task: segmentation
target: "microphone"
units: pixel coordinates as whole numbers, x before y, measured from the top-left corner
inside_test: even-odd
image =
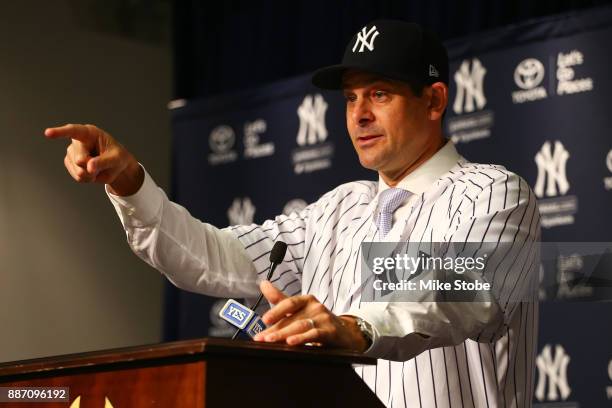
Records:
[[[233,300],[228,301],[224,307],[220,311],[220,317],[232,324],[238,328],[232,337],[232,340],[236,339],[242,329],[243,331],[247,324],[249,324],[251,320],[255,321],[258,320],[263,328],[252,335],[247,328],[246,332],[251,338],[260,331],[266,328],[266,327],[262,320],[254,311],[259,305],[263,297],[263,293],[260,294],[255,304],[250,309]],[[287,248],[287,244],[281,241],[277,241],[274,245],[270,253],[269,259],[271,263],[265,280],[270,280],[276,267],[283,261]],[[225,317],[223,313],[227,308],[230,301],[234,302],[234,306],[237,307],[236,304],[243,308],[244,313],[252,312],[252,315],[249,315],[247,321],[241,321],[240,324]],[[247,327],[251,328],[252,324]],[[255,315],[256,319],[252,319]],[[243,327],[240,326],[244,323]]]
[[[278,265],[282,262],[286,253],[287,248],[287,244],[281,241],[277,241],[274,245],[271,251],[269,259],[271,263],[268,273],[265,280],[270,280],[274,271]],[[256,302],[251,309],[255,310],[257,308],[263,297],[261,292]]]
[[[271,263],[269,272],[265,280],[270,280],[273,273],[276,268],[283,260],[286,253],[287,248],[287,244],[281,241],[277,241],[274,245],[270,253],[269,259]]]

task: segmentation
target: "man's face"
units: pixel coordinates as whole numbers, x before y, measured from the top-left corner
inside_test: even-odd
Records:
[[[432,124],[428,117],[429,98],[426,88],[421,97],[416,97],[408,85],[401,82],[389,80],[372,74],[359,71],[348,71],[343,78],[343,86],[346,103],[346,114],[347,128],[361,164],[365,167],[377,171],[387,178],[393,179],[400,175],[405,175],[409,168],[421,162],[421,158],[431,149],[433,143],[439,143],[439,140],[431,135]]]

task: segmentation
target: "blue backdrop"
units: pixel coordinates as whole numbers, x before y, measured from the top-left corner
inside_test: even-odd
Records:
[[[457,143],[459,151],[473,162],[500,163],[529,181],[540,201],[544,241],[612,241],[612,111],[608,105],[612,84],[609,72],[612,61],[612,9],[605,9],[525,24],[447,43],[451,60],[451,89],[445,127],[446,135]],[[340,93],[320,91],[312,86],[307,75],[257,88],[199,100],[173,102],[173,198],[197,217],[218,226],[258,222],[304,205],[342,182],[358,179],[376,179],[376,174],[361,168],[348,138],[344,121],[344,103]],[[600,407],[612,404],[612,302],[594,302],[596,289],[577,282],[592,265],[580,252],[562,249],[554,260],[543,263],[541,277],[541,318],[535,402],[546,404],[562,402],[570,406]],[[223,302],[168,287],[166,340],[204,336],[227,336],[232,331],[214,315]],[[599,275],[610,278],[610,257],[597,265]]]

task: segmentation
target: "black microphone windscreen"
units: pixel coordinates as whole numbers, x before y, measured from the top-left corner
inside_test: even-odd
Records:
[[[281,263],[285,255],[287,248],[287,244],[281,241],[277,241],[274,245],[270,253],[270,257],[269,259],[271,263],[273,263],[277,264]]]

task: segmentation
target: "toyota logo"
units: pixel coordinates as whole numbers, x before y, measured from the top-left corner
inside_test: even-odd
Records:
[[[221,125],[213,129],[210,135],[209,144],[213,152],[218,153],[224,153],[231,149],[235,142],[235,134],[233,130],[230,126],[225,125]]]
[[[516,85],[523,89],[533,89],[541,83],[543,79],[545,70],[543,64],[539,60],[532,58],[528,58],[519,63],[514,72],[514,78]]]

